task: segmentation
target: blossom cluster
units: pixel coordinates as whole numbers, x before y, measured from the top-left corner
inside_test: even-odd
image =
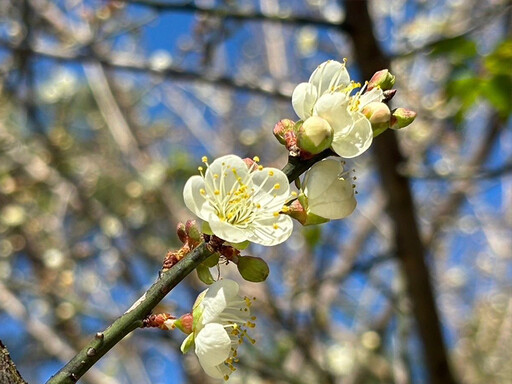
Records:
[[[237,347],[245,340],[254,342],[247,332],[256,325],[250,311],[251,299],[238,296],[239,288],[238,283],[227,279],[214,281],[208,269],[218,264],[220,256],[227,262],[236,263],[241,276],[248,281],[257,282],[265,280],[269,273],[268,265],[262,259],[252,256],[241,256],[240,251],[248,242],[268,246],[278,245],[288,239],[293,231],[293,217],[303,225],[318,224],[332,220],[345,218],[353,212],[357,204],[351,172],[344,170],[344,161],[337,158],[324,158],[326,154],[348,159],[361,155],[371,146],[373,138],[389,128],[398,129],[409,125],[415,118],[415,112],[400,108],[391,111],[386,103],[397,92],[392,89],[395,79],[387,70],[378,71],[363,87],[350,79],[345,63],[330,60],[316,67],[308,82],[297,85],[292,96],[292,106],[300,120],[295,122],[288,119],[281,120],[274,128],[274,135],[288,150],[291,156],[301,161],[306,161],[323,152],[322,160],[314,162],[298,185],[298,192],[291,192],[287,175],[279,169],[260,165],[258,157],[243,159],[234,155],[226,155],[209,162],[208,157],[203,157],[198,175],[193,176],[186,182],[183,193],[185,205],[204,222],[202,235],[192,222],[177,229],[186,246],[193,247],[206,236],[214,235],[221,245],[211,264],[206,261],[197,268],[199,278],[211,286],[198,296],[192,312],[177,319],[165,319],[165,326],[170,329],[178,328],[188,334],[181,348],[184,353],[193,347],[204,371],[212,377],[228,379],[237,361]]]

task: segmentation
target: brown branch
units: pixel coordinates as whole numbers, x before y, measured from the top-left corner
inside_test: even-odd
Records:
[[[425,251],[421,239],[415,215],[415,209],[408,179],[397,172],[398,166],[405,160],[399,149],[396,135],[391,131],[381,135],[374,145],[374,150],[383,188],[388,197],[388,212],[394,224],[395,234],[395,245],[397,257],[401,264],[407,281],[408,293],[413,304],[413,313],[416,320],[423,346],[424,356],[431,383],[440,384],[452,384],[456,382],[451,371],[444,341],[437,307],[435,302],[430,273],[425,262]],[[390,66],[390,62],[383,54],[372,32],[373,23],[369,15],[367,1],[347,1],[345,5],[348,25],[355,49],[355,55],[362,72],[363,78],[370,78],[376,71]]]
[[[27,382],[22,378],[10,356],[10,355],[7,349],[4,345],[0,339],[0,383],[5,384],[27,384]]]

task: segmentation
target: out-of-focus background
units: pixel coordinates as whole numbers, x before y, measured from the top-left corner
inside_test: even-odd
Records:
[[[184,180],[196,172],[202,155],[260,156],[262,164],[283,167],[288,156],[272,135],[273,125],[282,118],[297,119],[291,107],[290,94],[323,60],[347,58],[349,71],[361,83],[386,66],[397,76],[397,94],[391,104],[417,110],[417,121],[404,130],[379,136],[369,152],[346,164],[357,173],[358,208],[348,219],[313,227],[299,227],[284,245],[268,248],[253,245],[248,252],[268,260],[272,273],[265,284],[242,283],[242,292],[257,297],[254,309],[258,318],[254,336],[258,343],[240,347],[240,361],[231,383],[429,383],[512,383],[512,136],[511,132],[512,78],[511,1],[499,0],[293,0],[207,0],[184,2],[161,0],[105,1],[73,0],[0,0],[0,338],[8,348],[23,377],[30,383],[45,382],[92,336],[124,312],[157,277],[166,250],[178,247],[175,224],[192,217],[182,202]],[[202,372],[194,355],[180,355],[181,333],[139,329],[117,346],[81,380],[85,383],[215,383]],[[196,294],[206,287],[193,274],[161,303],[159,310],[179,315],[189,311]],[[223,267],[222,276],[239,279],[232,266]]]

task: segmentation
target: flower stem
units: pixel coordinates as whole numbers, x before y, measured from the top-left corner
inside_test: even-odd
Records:
[[[214,250],[205,243],[202,243],[170,269],[162,273],[157,282],[152,285],[134,305],[103,332],[99,332],[83,349],[56,374],[46,384],[67,384],[76,383],[81,376],[106,353],[128,334],[143,325],[142,321],[163,298],[180,282],[202,262],[214,253]]]

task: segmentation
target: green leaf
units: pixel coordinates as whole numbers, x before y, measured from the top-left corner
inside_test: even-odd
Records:
[[[443,56],[448,56],[453,63],[461,63],[472,58],[476,57],[478,53],[475,41],[470,40],[463,36],[458,36],[460,37],[448,38],[433,44],[431,53],[429,54],[436,57]]]
[[[485,58],[484,65],[488,72],[495,75],[505,75],[510,76],[512,65],[512,39],[508,39],[499,44],[495,50]]]
[[[199,279],[204,283],[208,285],[212,285],[215,281],[212,276],[209,268],[203,264],[201,264],[197,266],[196,271]]]
[[[210,227],[208,222],[204,221],[203,220],[202,227],[202,233],[210,235],[213,235],[213,232]]]
[[[227,242],[225,243],[239,250],[245,250],[250,244],[251,243],[247,240],[246,241],[239,243],[235,243]]]
[[[498,75],[493,77],[484,83],[482,88],[482,92],[485,97],[498,112],[502,118],[506,118],[510,115],[512,108],[512,77],[505,75]]]
[[[220,255],[219,253],[216,253],[206,259],[202,264],[203,265],[209,268],[215,267],[218,264]]]

